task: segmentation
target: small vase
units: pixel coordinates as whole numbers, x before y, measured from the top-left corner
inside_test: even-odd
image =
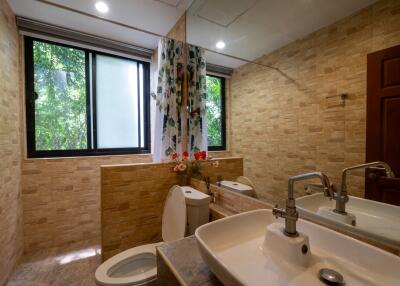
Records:
[[[189,176],[186,174],[181,174],[179,175],[178,184],[181,186],[186,186],[190,185],[190,176]]]

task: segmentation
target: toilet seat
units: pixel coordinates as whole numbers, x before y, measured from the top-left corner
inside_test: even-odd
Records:
[[[187,217],[186,204],[184,192],[183,188],[176,185],[171,188],[169,192],[164,206],[162,220],[162,235],[163,241],[167,242],[176,240],[184,238],[186,229]]]
[[[132,248],[122,252],[114,256],[107,260],[98,267],[95,273],[96,282],[101,285],[105,285],[109,286],[114,285],[141,285],[146,282],[149,282],[155,279],[157,274],[156,261],[156,246],[162,245],[162,242],[159,243],[149,244]],[[154,262],[151,268],[147,262],[147,269],[143,269],[138,262],[135,269],[131,269],[131,272],[142,272],[140,273],[135,273],[131,275],[126,275],[122,278],[121,275],[112,275],[113,270],[122,263],[137,262],[144,259],[152,259]],[[114,277],[119,276],[121,277]]]
[[[131,248],[116,255],[107,260],[98,267],[95,273],[96,284],[108,286],[124,286],[128,285],[143,286],[150,282],[156,280],[157,273],[156,256],[156,246],[163,244],[160,242]],[[162,237],[165,242],[179,239],[184,237],[186,228],[186,206],[184,193],[180,186],[173,186],[169,192],[164,206],[162,220]]]

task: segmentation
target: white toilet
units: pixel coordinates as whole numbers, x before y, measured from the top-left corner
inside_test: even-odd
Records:
[[[197,227],[208,222],[209,218],[209,204],[210,200],[209,196],[190,187],[173,186],[169,192],[164,207],[162,221],[162,237],[165,242],[176,240],[183,238],[187,235],[192,235]],[[134,285],[138,286],[151,285],[155,282],[157,277],[156,256],[156,246],[161,245],[162,242],[159,243],[149,244],[132,248],[118,254],[107,260],[98,267],[95,273],[96,282],[100,285]]]
[[[255,197],[255,193],[253,187],[250,186],[236,181],[228,181],[224,180],[219,182],[220,186],[231,191],[244,195],[252,197]]]

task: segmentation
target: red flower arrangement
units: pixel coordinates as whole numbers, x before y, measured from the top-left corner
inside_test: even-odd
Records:
[[[178,158],[178,154],[176,152],[172,152],[171,155],[170,154],[172,160],[176,160]]]
[[[201,169],[201,162],[208,162],[212,159],[209,157],[207,157],[207,151],[201,151],[193,153],[194,160],[191,160],[189,153],[186,151],[182,153],[182,156],[179,156],[177,152],[172,152],[170,155],[171,160],[175,162],[174,168],[172,166],[172,171],[176,173],[181,174],[186,176],[185,184],[188,184],[189,179],[194,176],[199,176],[200,178],[202,174]],[[219,161],[214,161],[212,164],[213,167],[219,167]]]
[[[206,160],[207,160],[207,153],[204,151],[201,151],[194,153],[194,157],[196,161],[201,160],[199,159]]]

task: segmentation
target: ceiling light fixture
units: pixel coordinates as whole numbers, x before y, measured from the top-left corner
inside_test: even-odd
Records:
[[[105,2],[99,1],[95,3],[95,8],[101,13],[107,13],[109,11],[109,7],[108,6]]]
[[[216,48],[221,50],[221,49],[225,48],[226,44],[222,41],[218,41],[216,44]]]

